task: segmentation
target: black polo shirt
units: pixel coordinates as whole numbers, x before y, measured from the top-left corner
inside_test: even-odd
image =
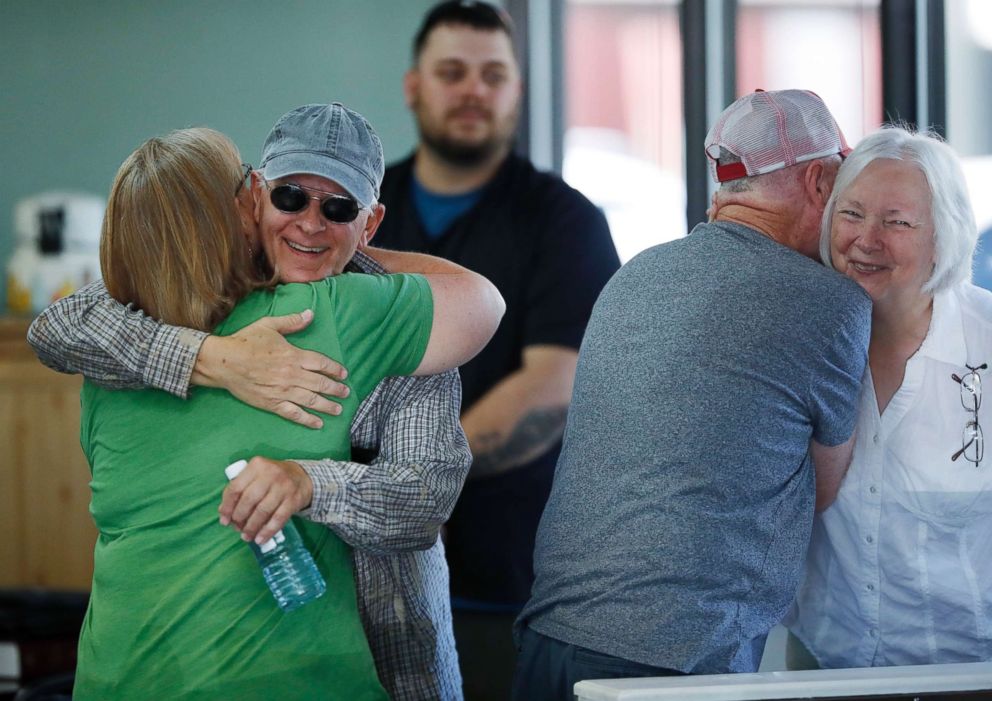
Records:
[[[552,174],[537,171],[528,160],[510,154],[484,190],[478,202],[437,238],[431,239],[422,228],[412,198],[413,157],[387,168],[379,197],[387,212],[372,243],[383,248],[425,252],[452,260],[489,278],[506,300],[506,313],[493,339],[479,355],[461,368],[463,407],[468,408],[507,375],[521,367],[523,348],[546,343],[578,349],[593,305],[605,283],[620,266],[604,215],[588,199]],[[504,474],[467,483],[448,524],[446,545],[454,600],[518,606],[528,598],[533,577],[531,560],[537,524],[546,501],[560,444],[531,463]]]

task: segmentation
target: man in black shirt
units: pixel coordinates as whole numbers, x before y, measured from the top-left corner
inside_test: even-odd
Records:
[[[467,699],[508,698],[513,669],[512,621],[530,594],[535,531],[550,489],[571,394],[579,345],[594,302],[619,263],[605,218],[595,206],[556,176],[537,171],[529,161],[511,152],[522,92],[519,68],[513,52],[510,20],[501,9],[483,2],[448,0],[430,11],[414,41],[413,64],[403,82],[406,100],[417,121],[420,141],[413,155],[387,169],[379,198],[388,210],[377,236],[378,246],[427,252],[453,260],[490,278],[507,302],[507,313],[490,345],[461,369],[463,388],[462,421],[474,458],[466,486],[447,526],[446,546],[450,570],[455,633]]]

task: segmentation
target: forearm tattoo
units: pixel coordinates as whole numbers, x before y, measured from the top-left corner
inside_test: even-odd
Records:
[[[537,457],[562,437],[567,413],[567,407],[551,407],[537,409],[524,416],[513,428],[509,436],[504,440],[499,432],[493,432],[480,436],[476,442],[478,447],[474,455],[470,474],[474,477],[490,476],[507,471]]]

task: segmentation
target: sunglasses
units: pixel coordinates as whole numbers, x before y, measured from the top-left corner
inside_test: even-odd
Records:
[[[344,224],[353,222],[361,209],[357,201],[350,196],[326,192],[293,184],[282,184],[270,188],[270,201],[279,210],[286,213],[298,213],[305,209],[311,199],[319,201],[321,214],[330,222]],[[310,195],[308,191],[320,193],[320,196]]]

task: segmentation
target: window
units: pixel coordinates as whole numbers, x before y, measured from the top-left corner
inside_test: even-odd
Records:
[[[737,20],[737,93],[741,96],[758,88],[767,89],[805,88],[817,93],[828,106],[852,147],[865,134],[875,130],[882,122],[882,100],[881,41],[878,0],[836,0],[812,2],[805,0],[739,0]]]
[[[992,4],[986,0],[966,0],[945,3],[945,10],[948,141],[961,157],[980,236],[973,269],[974,283],[992,290],[992,199],[987,196],[992,180],[992,131],[988,127],[992,98],[981,86],[992,85]]]
[[[607,0],[566,0],[564,11],[565,128],[562,176],[605,211],[622,263],[649,246],[683,236],[686,231],[682,115],[682,64],[678,9],[676,0],[646,0],[620,3]]]

